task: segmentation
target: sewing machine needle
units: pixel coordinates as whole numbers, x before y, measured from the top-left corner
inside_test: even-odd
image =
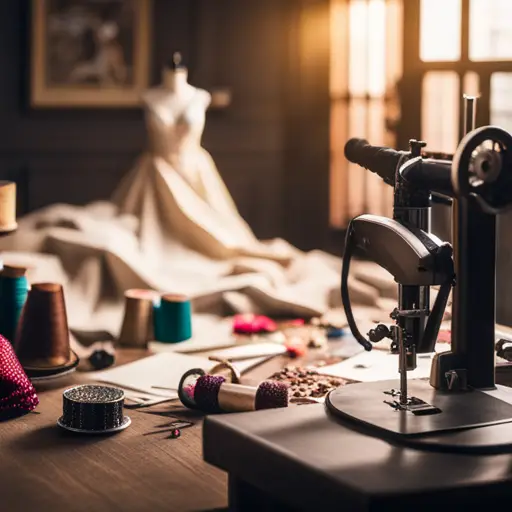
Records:
[[[399,361],[400,383],[400,406],[407,406],[407,355],[404,340],[403,331],[402,327],[398,329],[399,343]]]

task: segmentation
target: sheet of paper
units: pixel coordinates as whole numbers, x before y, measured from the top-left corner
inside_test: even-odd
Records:
[[[324,374],[362,382],[368,382],[384,380],[391,380],[399,378],[398,367],[398,355],[378,350],[373,350],[368,352],[366,351],[339,363],[318,368],[318,372]],[[432,361],[432,354],[419,354],[417,357],[417,367],[415,370],[408,372],[408,378],[414,379],[425,378],[429,378]]]
[[[285,353],[286,349],[283,345],[274,343],[248,343],[250,344],[239,345],[226,349],[213,351],[208,353],[208,356],[213,356],[229,360],[232,359],[237,360],[254,358],[259,357],[277,355]]]
[[[215,363],[203,357],[170,353],[163,353],[147,357],[137,361],[92,374],[90,378],[127,389],[164,397],[177,397],[176,391],[178,388],[180,379],[185,372],[193,368],[200,368],[208,372]],[[157,389],[160,387],[170,388],[169,390]]]
[[[265,362],[269,358],[266,356],[264,357],[247,359],[242,361],[238,361],[234,363],[232,363],[240,372],[242,374],[261,364]]]

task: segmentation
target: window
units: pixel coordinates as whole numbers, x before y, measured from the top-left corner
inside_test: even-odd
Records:
[[[354,136],[367,138],[374,145],[383,144],[406,149],[409,138],[421,138],[427,142],[427,150],[452,154],[462,136],[462,94],[480,95],[477,107],[477,125],[496,124],[512,132],[512,31],[509,24],[512,19],[512,0],[331,0],[331,186],[330,217],[332,227],[345,228],[350,218],[363,213],[391,215],[392,190],[376,176],[348,163],[343,156],[343,147],[347,139]],[[401,98],[396,93],[396,83],[401,78]]]
[[[422,73],[421,102],[421,135],[427,142],[430,150],[452,153],[463,134],[461,119],[462,94],[482,94],[477,106],[478,125],[495,124],[512,131],[512,32],[509,27],[512,16],[512,2],[508,0],[419,0],[420,42],[418,60],[422,62],[420,68]],[[417,0],[408,2],[410,9],[414,9]],[[410,73],[415,72],[412,62]]]
[[[392,189],[378,177],[346,161],[343,152],[346,139],[353,137],[367,138],[373,145],[395,145],[393,134],[386,128],[397,119],[398,104],[395,92],[395,84],[400,75],[401,53],[401,2],[397,0],[331,0],[331,78],[330,82],[331,104],[331,183],[330,218],[332,227],[343,228],[351,218],[362,213],[390,215],[392,206]]]

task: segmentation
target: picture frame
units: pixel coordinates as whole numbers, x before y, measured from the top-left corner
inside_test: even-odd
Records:
[[[30,105],[34,108],[111,108],[134,107],[140,105],[142,92],[149,86],[151,0],[31,0],[31,46]]]

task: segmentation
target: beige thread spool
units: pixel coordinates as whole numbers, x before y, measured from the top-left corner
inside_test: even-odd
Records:
[[[220,387],[218,395],[218,404],[221,409],[226,412],[247,412],[255,410],[255,399],[257,390],[253,387],[225,382]]]
[[[13,231],[17,229],[16,212],[16,186],[15,182],[3,180],[0,180],[0,233],[3,233]]]
[[[155,300],[159,297],[158,293],[152,290],[136,289],[130,289],[125,292],[125,309],[123,321],[118,341],[118,345],[126,347],[139,348],[146,348],[149,340],[153,339],[153,305]]]

